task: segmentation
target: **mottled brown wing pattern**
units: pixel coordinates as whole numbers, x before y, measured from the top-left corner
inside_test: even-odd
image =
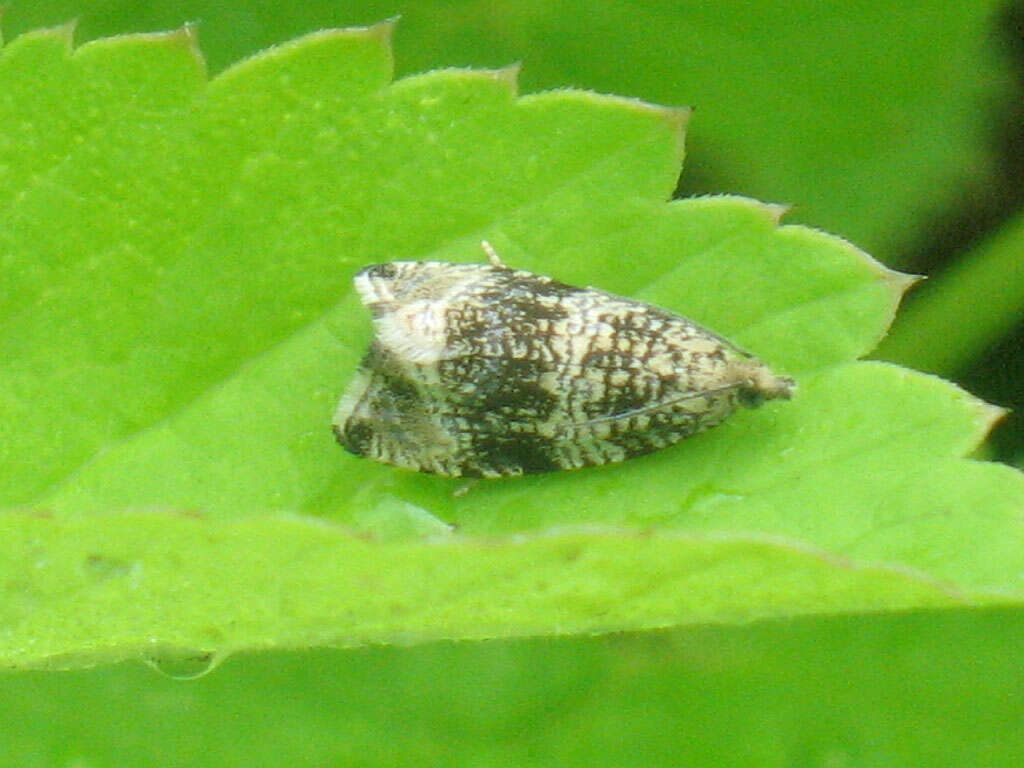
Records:
[[[689,320],[655,307],[592,289],[578,288],[496,263],[471,265],[436,262],[396,262],[364,268],[355,278],[356,289],[374,317],[374,341],[335,416],[334,429],[339,441],[352,453],[405,468],[449,476],[495,477],[584,467],[620,461],[662,448],[720,423],[740,405],[756,405],[767,399],[790,397],[793,381],[773,374],[763,363]]]

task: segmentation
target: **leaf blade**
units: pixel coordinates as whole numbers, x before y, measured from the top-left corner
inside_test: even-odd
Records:
[[[610,630],[814,612],[1021,599],[1021,474],[962,460],[991,423],[994,412],[948,385],[889,366],[852,363],[885,332],[906,281],[840,240],[797,227],[777,227],[779,210],[735,197],[666,203],[679,168],[685,112],[573,91],[517,98],[509,72],[446,71],[390,82],[389,26],[315,34],[254,58],[197,88],[195,54],[186,38],[102,42],[70,62],[90,61],[91,88],[149,71],[137,57],[150,43],[159,49],[155,71],[180,86],[160,104],[98,124],[88,153],[65,148],[47,183],[29,186],[5,207],[5,273],[18,278],[0,347],[0,448],[4,460],[0,504],[55,511],[53,517],[3,514],[4,658],[15,664],[90,663],[167,647],[226,650],[304,644]],[[616,466],[480,486],[458,499],[451,482],[397,472],[343,455],[328,432],[332,407],[368,336],[368,321],[348,287],[350,275],[361,264],[397,258],[478,259],[483,236],[512,264],[656,301],[725,333],[801,382],[798,398],[739,415],[720,428],[655,455]],[[50,36],[41,47],[52,72],[65,72],[68,59]],[[198,510],[203,520],[144,510]],[[326,526],[281,514],[319,515]],[[67,202],[69,216],[44,216]],[[38,171],[30,157],[20,177]]]

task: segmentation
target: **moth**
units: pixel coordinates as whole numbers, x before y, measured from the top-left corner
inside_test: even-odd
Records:
[[[451,477],[503,477],[606,464],[649,453],[721,423],[740,406],[754,407],[769,399],[791,398],[794,380],[774,374],[764,363],[693,321],[657,307],[590,288],[574,287],[545,276],[507,267],[485,241],[489,263],[389,262],[365,267],[354,276],[356,292],[373,317],[374,338],[337,410],[332,427],[339,443],[354,454],[399,467]]]

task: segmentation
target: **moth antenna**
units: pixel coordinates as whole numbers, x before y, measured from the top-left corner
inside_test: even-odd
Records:
[[[473,477],[453,490],[452,495],[455,498],[460,498],[465,496],[477,485],[478,479]]]
[[[491,265],[498,268],[506,268],[493,246],[486,240],[481,240],[481,246],[488,258]]]

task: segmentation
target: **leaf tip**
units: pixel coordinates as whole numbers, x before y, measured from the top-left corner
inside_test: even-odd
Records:
[[[927,278],[920,275],[905,273],[890,268],[880,262],[872,259],[880,273],[882,279],[889,288],[893,296],[894,307],[893,314],[893,319],[907,292],[915,285]],[[888,326],[885,333],[888,334]]]
[[[870,347],[866,352],[875,349],[887,335],[905,294],[907,290],[920,280],[920,276],[901,272],[891,268],[879,261],[863,250],[850,244],[851,247],[873,272],[876,278],[886,288],[889,298],[889,309],[886,322],[882,326]]]
[[[489,71],[493,78],[498,82],[507,86],[513,94],[517,94],[519,89],[519,79],[521,71],[521,62],[514,62],[506,66],[490,70]]]
[[[58,36],[62,36],[66,38],[69,48],[73,45],[74,38],[79,21],[78,17],[74,17],[63,23],[53,28],[54,33]]]
[[[66,55],[70,55],[74,48],[74,39],[78,21],[76,17],[62,24],[44,28],[30,30],[15,36],[8,44],[0,33],[0,48],[4,48],[8,45],[16,45],[21,42],[29,45],[33,41],[48,39],[63,43]],[[4,10],[0,6],[0,11]]]
[[[400,14],[395,15],[374,24],[365,27],[365,33],[368,38],[376,38],[383,44],[390,46],[392,43],[395,29],[401,18]]]
[[[168,42],[181,45],[194,59],[205,73],[207,69],[206,60],[199,43],[198,21],[188,21],[177,29],[163,34]]]
[[[100,38],[87,42],[75,49],[73,55],[77,58],[91,55],[124,45],[139,44],[145,46],[165,46],[169,49],[180,49],[194,64],[198,76],[205,77],[207,70],[205,58],[199,46],[197,23],[188,22],[175,29],[162,31],[129,33]]]
[[[761,203],[765,211],[776,226],[780,226],[782,219],[794,208],[793,204],[787,203]]]
[[[677,138],[678,149],[681,161],[684,150],[685,135],[689,121],[693,113],[692,107],[686,106],[678,107],[661,107],[670,125],[672,132]]]
[[[905,292],[919,283],[928,279],[926,275],[921,275],[910,273],[905,273],[883,266],[887,274],[887,278],[903,292]]]
[[[888,287],[892,295],[892,314],[894,315],[901,299],[906,291],[920,280],[923,276],[901,272],[886,265],[861,248],[844,238],[834,235],[826,235],[840,241],[849,251],[857,256],[869,269],[877,280]]]
[[[199,41],[198,31],[199,21],[187,21],[179,28],[168,33],[170,37],[177,37],[189,45],[198,49]]]
[[[74,48],[74,41],[79,21],[77,16],[63,23],[54,27],[49,31],[55,38],[63,40],[69,54]]]
[[[639,99],[617,96],[609,96],[605,95],[604,98],[628,104],[634,107],[661,117],[667,122],[673,131],[682,134],[685,130],[693,111],[692,107],[682,106],[666,106],[644,101]]]
[[[1004,407],[984,401],[982,401],[979,408],[980,414],[986,434],[997,424],[1012,413],[1012,409]]]

